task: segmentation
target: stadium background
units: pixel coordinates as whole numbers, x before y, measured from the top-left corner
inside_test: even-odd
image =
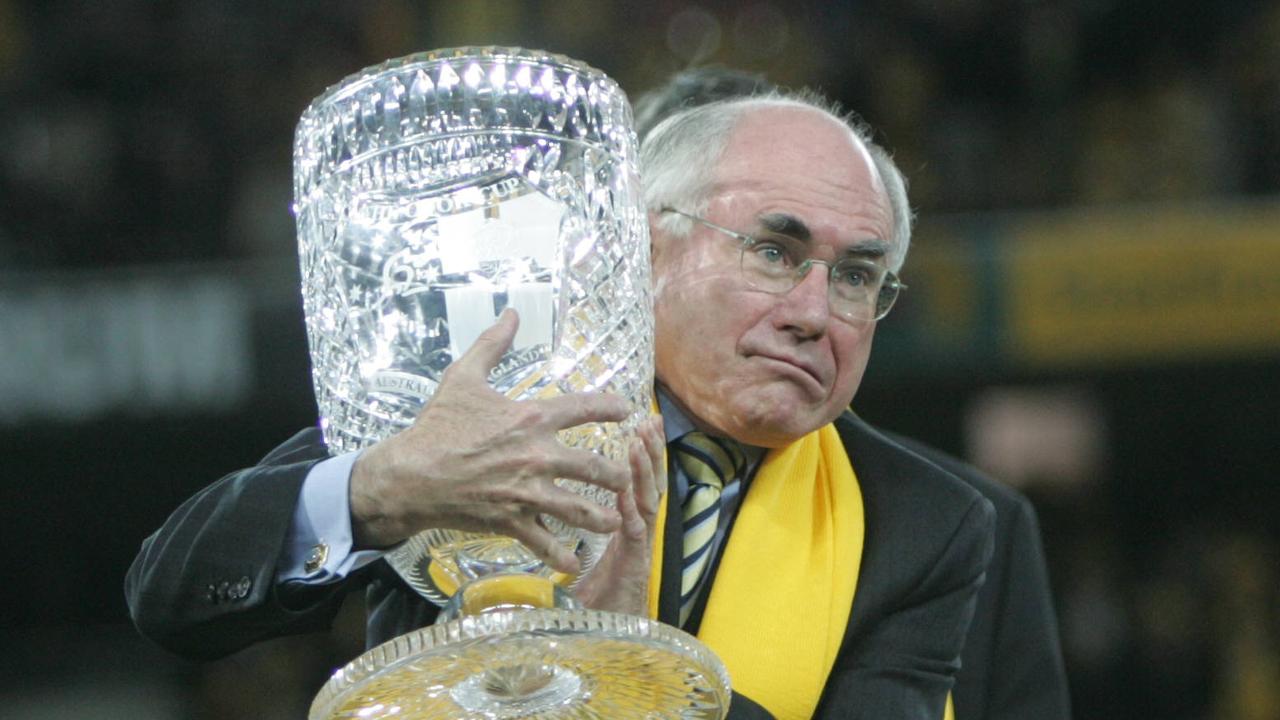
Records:
[[[413,2],[0,0],[0,544],[7,559],[0,605],[0,707],[12,718],[298,718],[331,668],[361,647],[359,600],[349,603],[332,634],[274,641],[206,666],[178,661],[140,640],[128,624],[120,583],[140,541],[187,495],[228,471],[249,463],[315,417],[299,302],[290,197],[291,133],[301,108],[327,86],[364,66],[421,49],[474,43],[548,48],[603,68],[635,96],[681,67],[718,62],[824,90],[870,121],[910,178],[920,226],[903,278],[911,288],[883,328],[855,409],[873,421],[966,456],[1032,496],[1041,515],[1077,718],[1271,720],[1280,706],[1280,437],[1280,4],[1260,1],[1026,0],[603,3],[584,0]]]

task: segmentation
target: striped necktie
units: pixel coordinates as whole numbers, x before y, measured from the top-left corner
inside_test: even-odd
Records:
[[[683,556],[680,607],[680,625],[684,625],[693,606],[700,580],[709,562],[710,552],[718,525],[722,491],[726,485],[739,477],[746,467],[746,458],[741,446],[735,441],[712,437],[697,431],[685,434],[671,443],[675,459],[688,480],[688,490],[682,507],[683,529]]]

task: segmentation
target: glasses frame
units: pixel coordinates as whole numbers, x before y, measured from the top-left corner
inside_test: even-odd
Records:
[[[744,266],[746,253],[748,249],[764,241],[752,235],[733,230],[696,215],[668,206],[659,209],[660,214],[675,214],[693,221],[733,238],[740,243],[739,270],[747,284],[757,291],[783,296],[802,282],[814,264],[827,266],[828,278],[828,307],[834,315],[849,323],[876,322],[888,315],[901,292],[908,288],[892,270],[878,266],[884,273],[872,307],[873,311],[870,318],[853,317],[837,311],[831,305],[832,275],[837,264],[808,257],[797,265],[792,286],[785,291],[775,291],[753,285]]]

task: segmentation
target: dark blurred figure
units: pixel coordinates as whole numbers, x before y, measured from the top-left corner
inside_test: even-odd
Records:
[[[1070,718],[1068,689],[1048,575],[1036,512],[1028,499],[1019,492],[992,479],[970,465],[922,443],[885,432],[890,438],[967,482],[991,501],[996,510],[995,552],[979,595],[975,615],[964,649],[953,695],[957,720],[1049,720]],[[635,123],[641,140],[668,116],[682,109],[741,96],[770,93],[777,87],[762,75],[719,66],[709,66],[678,72],[661,87],[640,95],[635,104]]]
[[[763,75],[712,65],[675,73],[662,87],[647,92],[638,97],[634,104],[634,122],[639,139],[643,142],[651,130],[663,120],[679,110],[694,107],[712,102],[750,95],[766,94],[778,88]]]

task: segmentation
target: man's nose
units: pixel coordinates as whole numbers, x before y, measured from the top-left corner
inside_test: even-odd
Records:
[[[784,296],[779,318],[783,327],[789,328],[802,337],[819,336],[824,332],[830,320],[829,291],[829,278],[830,268],[825,262],[811,261],[802,269],[803,274],[795,286]]]

